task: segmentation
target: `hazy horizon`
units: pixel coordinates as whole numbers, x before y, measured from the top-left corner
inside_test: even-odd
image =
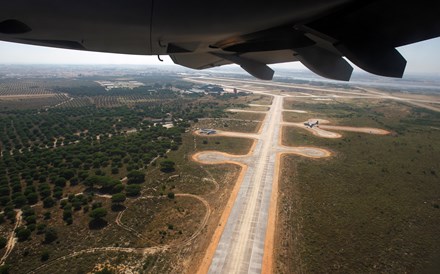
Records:
[[[17,64],[28,65],[48,65],[52,64],[63,65],[175,65],[169,56],[160,56],[163,62],[160,61],[156,55],[152,56],[134,55],[107,53],[80,51],[27,45],[0,41],[0,64],[11,65]],[[433,39],[397,48],[408,61],[405,73],[405,76],[412,75],[421,75],[428,74],[432,76],[440,76],[440,56],[439,52],[440,46],[440,38]],[[299,62],[275,64],[269,65],[276,70],[282,68],[296,70],[308,70]],[[355,68],[355,72],[363,71],[353,65]]]

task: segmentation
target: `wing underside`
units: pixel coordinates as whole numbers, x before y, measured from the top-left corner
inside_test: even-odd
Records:
[[[183,66],[200,69],[235,63],[239,65],[256,77],[262,79],[272,79],[263,67],[268,64],[298,61],[317,74],[327,78],[346,81],[350,79],[353,69],[346,59],[366,71],[377,75],[402,78],[406,65],[406,59],[395,49],[397,47],[440,36],[440,18],[438,14],[440,7],[438,3],[425,1],[411,2],[379,1],[352,1],[319,17],[244,35],[233,36],[221,41],[217,41],[209,51],[203,54],[193,53],[186,53],[184,57],[180,57],[179,53],[171,55],[174,62]],[[247,67],[242,65],[243,61],[249,63]]]
[[[182,1],[178,0],[125,0],[66,1],[50,0],[40,1],[14,0],[3,3],[0,12],[0,40],[29,44],[81,50],[146,55],[170,55],[175,63],[194,69],[202,69],[235,63],[254,76],[261,79],[272,79],[274,72],[268,64],[299,61],[312,71],[324,77],[339,80],[349,80],[353,69],[346,59],[368,72],[389,77],[403,77],[406,61],[395,48],[401,46],[440,36],[440,2],[427,0],[412,1],[374,0],[309,0],[254,2],[250,5],[247,1],[225,1],[213,9],[211,3],[195,0]]]

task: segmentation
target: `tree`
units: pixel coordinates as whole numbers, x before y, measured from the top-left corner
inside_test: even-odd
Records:
[[[95,175],[95,176],[88,177],[84,182],[85,185],[92,188],[96,187],[100,187],[100,190],[104,192],[110,193],[115,185],[120,184],[120,181],[106,176],[99,176]]]
[[[9,195],[5,196],[0,197],[0,205],[5,206],[10,200],[10,199]]]
[[[175,198],[175,194],[173,192],[169,192],[167,195],[168,198],[170,199],[174,199]]]
[[[114,274],[114,271],[111,270],[107,268],[105,268],[99,271],[94,273],[95,274]]]
[[[124,189],[124,185],[121,183],[116,184],[114,187],[113,185],[112,192],[113,193],[119,193],[123,191]]]
[[[4,237],[0,237],[0,249],[3,249],[7,244],[7,239]]]
[[[44,262],[48,260],[50,256],[50,255],[48,250],[44,250],[41,255],[41,258],[40,258],[42,262]]]
[[[36,227],[37,231],[37,234],[41,234],[45,232],[47,225],[43,223],[39,223]]]
[[[53,198],[51,197],[46,197],[43,201],[43,207],[45,208],[49,208],[54,206],[55,202]]]
[[[111,172],[113,174],[118,174],[119,172],[119,168],[117,167],[112,167]]]
[[[15,232],[19,242],[27,240],[31,235],[31,231],[27,228],[23,227],[20,227],[15,230]]]
[[[63,211],[63,220],[69,225],[73,223],[72,215],[72,211],[71,206],[69,207],[65,207]]]
[[[61,199],[63,195],[63,188],[59,186],[55,186],[53,192],[53,197],[57,199]]]
[[[175,171],[175,163],[173,161],[169,160],[165,160],[160,163],[161,169],[159,169],[163,172],[167,173]]]
[[[51,190],[50,185],[46,183],[43,183],[39,185],[39,193],[42,199],[43,199],[50,196],[51,194]]]
[[[50,243],[54,241],[58,238],[57,231],[53,228],[47,228],[45,232],[45,238],[44,242],[46,243]]]
[[[74,170],[70,169],[62,169],[59,174],[59,176],[65,178],[63,179],[68,180],[75,176],[75,174]]]
[[[131,171],[127,174],[128,181],[128,184],[141,184],[145,182],[145,173],[141,171],[135,170]]]
[[[74,177],[70,179],[70,186],[74,186],[78,184],[79,182],[79,178],[78,177]]]
[[[138,196],[139,195],[141,190],[141,186],[139,185],[127,185],[125,189],[126,195],[130,197]]]
[[[23,194],[20,194],[16,196],[13,200],[13,202],[16,208],[20,208],[27,203],[27,199],[26,198]]]
[[[75,198],[72,203],[72,205],[75,211],[76,211],[80,210],[83,204],[83,202],[79,199]]]
[[[82,162],[80,159],[76,158],[71,161],[73,162],[71,162],[73,167],[75,168],[79,168],[81,166]]]
[[[112,203],[117,204],[123,203],[126,199],[126,197],[124,193],[115,193],[117,194],[113,194],[111,199],[112,201]]]
[[[107,224],[107,222],[103,219],[107,214],[107,212],[105,208],[100,207],[93,209],[89,214],[89,215],[92,219],[89,223],[89,228],[92,229],[100,229],[106,226]]]
[[[44,220],[47,220],[51,219],[51,212],[48,211],[43,214],[44,218]]]
[[[9,265],[5,264],[6,265],[1,265],[0,268],[0,274],[8,274],[9,272]]]
[[[35,224],[36,222],[36,215],[30,215],[32,216],[28,216],[25,218],[26,224],[30,225],[28,224]]]
[[[55,186],[56,186],[64,188],[66,185],[66,179],[62,177],[58,177],[57,180],[56,178],[54,182]]]
[[[105,208],[100,207],[92,210],[89,214],[90,217],[94,220],[98,220],[104,218],[107,214],[107,212]]]
[[[26,195],[26,198],[28,202],[28,204],[32,205],[37,203],[38,201],[38,195],[34,192],[30,192],[30,193]]]
[[[112,198],[112,205],[111,207],[112,211],[121,211],[125,209],[125,207],[122,203],[126,200],[126,195],[123,193],[115,193],[117,194],[113,194],[111,200]]]

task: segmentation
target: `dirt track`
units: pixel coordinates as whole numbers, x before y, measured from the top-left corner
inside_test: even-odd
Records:
[[[386,135],[391,133],[385,130],[376,128],[360,127],[337,126],[327,125],[330,122],[327,120],[312,118],[307,121],[312,122],[319,121],[319,125],[311,127],[303,125],[305,123],[295,123],[283,122],[282,124],[286,126],[292,126],[305,129],[306,130],[317,136],[325,138],[340,138],[343,136],[340,134],[328,130],[343,131],[356,132],[363,133],[381,135]]]
[[[20,210],[18,210],[16,216],[16,222],[13,229],[10,234],[8,238],[7,244],[5,248],[7,248],[6,249],[5,253],[0,260],[0,265],[4,265],[6,260],[14,248],[17,241],[17,240],[15,237],[15,230],[21,225],[22,221],[22,211]]]
[[[254,133],[250,133],[232,132],[228,131],[216,130],[216,134],[211,134],[209,135],[205,134],[201,134],[200,131],[197,131],[193,132],[193,134],[204,137],[214,137],[218,136],[235,137],[242,138],[259,139],[260,137],[258,134]]]
[[[232,112],[241,112],[256,113],[266,113],[269,111],[265,110],[254,110],[238,109],[227,109],[227,111]]]
[[[325,125],[320,125],[319,128],[321,129],[336,130],[353,132],[357,132],[371,134],[381,135],[385,135],[390,134],[390,132],[385,130],[376,128],[358,127],[339,126]]]
[[[309,113],[307,111],[301,110],[289,110],[283,109],[283,112],[287,112],[302,113]]]

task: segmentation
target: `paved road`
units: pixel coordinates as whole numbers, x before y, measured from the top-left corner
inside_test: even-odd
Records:
[[[197,160],[207,163],[231,162],[240,162],[248,166],[235,202],[214,255],[208,273],[261,273],[267,224],[272,186],[274,180],[275,164],[278,152],[294,153],[299,155],[318,158],[330,156],[327,151],[316,148],[300,147],[292,148],[283,146],[279,144],[282,121],[282,110],[283,96],[274,96],[272,105],[263,122],[262,129],[259,134],[248,134],[228,132],[227,136],[237,136],[244,137],[244,135],[256,139],[256,145],[253,152],[245,156],[235,156],[217,152],[202,152],[197,155]],[[227,135],[222,131],[220,135]]]
[[[272,185],[275,160],[278,149],[279,131],[279,126],[281,118],[282,97],[276,96],[273,101],[272,107],[263,123],[262,130],[257,142],[254,152],[247,160],[248,167],[235,203],[219,243],[210,267],[209,273],[259,273],[261,272],[268,213]]]
[[[275,175],[275,166],[278,153],[282,152],[317,158],[327,157],[331,154],[323,149],[307,147],[287,147],[279,144],[282,124],[282,114],[283,96],[265,93],[268,91],[253,89],[248,89],[253,92],[273,96],[272,104],[266,114],[263,124],[259,133],[242,133],[218,131],[219,135],[225,136],[254,138],[257,142],[252,153],[244,156],[240,156],[211,151],[201,152],[195,155],[195,159],[204,163],[237,162],[247,165],[246,171],[234,204],[211,262],[208,273],[261,273],[268,216],[269,215],[270,201]]]

